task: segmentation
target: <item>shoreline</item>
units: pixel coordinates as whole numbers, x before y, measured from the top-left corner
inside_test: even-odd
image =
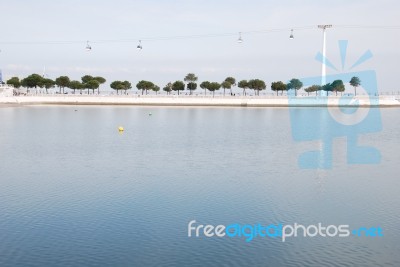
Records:
[[[220,97],[178,96],[141,96],[137,95],[133,96],[72,96],[16,96],[0,97],[0,107],[20,106],[31,105],[99,105],[150,106],[175,106],[214,107],[350,107],[400,107],[400,97],[396,96],[381,96],[377,97],[359,96],[353,98],[359,101],[351,101],[351,97],[346,98],[350,101],[344,103],[339,101],[340,97],[333,96],[325,97],[289,97],[285,96],[277,97]]]

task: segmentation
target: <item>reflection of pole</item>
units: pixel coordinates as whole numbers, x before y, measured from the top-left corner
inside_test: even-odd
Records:
[[[322,63],[321,80],[321,86],[325,85],[326,83],[326,29],[332,27],[332,25],[318,25],[318,29],[319,28],[323,29],[323,41],[322,58]],[[321,93],[322,95],[322,90]]]

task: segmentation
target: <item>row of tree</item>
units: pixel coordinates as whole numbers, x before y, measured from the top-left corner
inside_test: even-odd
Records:
[[[246,89],[252,89],[256,92],[254,93],[258,95],[260,90],[266,90],[266,85],[264,81],[258,79],[248,80],[243,80],[236,84],[236,79],[232,77],[228,77],[220,83],[218,82],[203,81],[199,86],[200,88],[204,90],[204,95],[206,95],[207,90],[211,92],[214,96],[216,91],[222,88],[224,90],[223,95],[225,96],[227,88],[232,96],[232,88],[237,85],[238,87],[243,89],[243,94],[246,95]],[[189,90],[189,94],[192,95],[193,91],[197,89],[197,82],[198,78],[194,73],[190,73],[185,76],[184,82],[180,81],[170,82],[162,89],[169,94],[173,91],[177,91],[178,94],[185,89],[185,81],[186,83],[186,89]]]
[[[304,89],[307,93],[308,95],[312,92],[315,92],[316,94],[317,95],[319,91],[331,92],[335,92],[337,96],[338,91],[339,92],[343,93],[345,91],[345,87],[342,80],[336,80],[331,83],[328,83],[322,86],[320,85],[313,85],[308,87]]]
[[[117,95],[119,91],[120,90],[124,90],[124,91],[126,95],[127,90],[131,89],[132,87],[131,83],[128,81],[113,81],[110,85],[111,88],[117,91]]]
[[[309,96],[314,91],[318,96],[318,92],[322,91],[329,92],[334,92],[337,96],[338,92],[343,93],[345,90],[345,86],[342,80],[335,80],[331,83],[328,83],[324,85],[312,85],[303,89],[306,91]],[[280,91],[282,96],[283,91],[287,91],[293,89],[295,90],[295,95],[297,95],[297,91],[303,87],[303,83],[299,80],[294,78],[292,79],[286,84],[281,81],[273,82],[271,84],[271,89],[277,93]],[[357,90],[356,92],[357,87],[361,85],[361,80],[357,77],[352,77],[350,81],[349,80],[350,85],[354,87],[354,94],[357,95]]]
[[[65,88],[71,89],[75,92],[77,90],[82,90],[87,89],[89,94],[89,90],[93,91],[97,89],[99,93],[99,86],[107,81],[104,78],[99,76],[95,77],[88,75],[83,76],[80,81],[76,80],[72,80],[67,76],[60,76],[54,80],[41,76],[37,74],[32,74],[21,80],[17,77],[12,77],[11,79],[7,80],[7,84],[11,85],[15,88],[19,88],[22,87],[26,88],[28,92],[32,89],[45,88],[47,94],[48,90],[57,86],[59,89],[59,93],[65,93]]]
[[[61,76],[53,80],[41,76],[37,74],[32,74],[21,80],[17,77],[13,77],[7,81],[7,84],[13,85],[16,88],[25,87],[28,91],[32,88],[45,88],[47,93],[49,89],[57,86],[59,89],[59,93],[65,93],[64,88],[71,88],[75,94],[75,90],[83,90],[85,89],[93,91],[97,89],[99,94],[99,86],[107,81],[104,78],[99,76],[95,77],[88,75],[83,76],[80,81],[72,80],[67,76]],[[265,90],[267,86],[263,80],[258,79],[242,80],[237,83],[235,78],[231,77],[227,77],[222,83],[217,82],[203,81],[199,86],[203,90],[205,96],[208,89],[214,95],[217,90],[223,88],[224,97],[226,89],[229,89],[232,96],[232,88],[237,86],[243,90],[243,95],[247,95],[247,89],[254,90],[254,95],[259,95],[260,91]],[[168,94],[175,90],[178,94],[185,89],[189,90],[189,94],[192,95],[194,90],[198,88],[198,77],[193,73],[189,73],[184,77],[183,81],[170,82],[162,89]],[[322,86],[318,85],[313,85],[303,89],[309,94],[315,92],[317,95],[319,91],[341,93],[345,91],[345,87],[342,80],[336,80],[331,83],[326,84]],[[271,82],[271,89],[277,93],[280,91],[282,96],[283,91],[294,90],[295,94],[303,87],[303,83],[299,79],[293,78],[286,85],[283,81]],[[160,90],[159,86],[150,81],[142,80],[136,84],[136,88],[143,94],[148,94],[148,91],[153,91],[157,94]],[[112,89],[116,90],[118,95],[120,90],[126,93],[132,86],[129,81],[114,81],[109,85]],[[362,83],[358,77],[352,77],[349,82],[354,88],[355,95],[357,94],[356,89]]]
[[[331,83],[328,83],[322,86],[320,85],[313,85],[308,87],[304,89],[307,94],[310,95],[310,93],[315,92],[317,96],[317,93],[321,91],[330,92],[335,92],[336,96],[337,95],[339,91],[341,94],[345,91],[345,87],[343,81],[341,80],[335,80]],[[350,85],[354,87],[354,95],[357,95],[357,87],[361,85],[361,81],[358,77],[354,76],[355,77],[352,77],[350,81],[349,80]]]
[[[196,90],[198,86],[197,82],[198,78],[195,74],[190,73],[185,76],[184,81],[179,80],[174,82],[170,82],[162,88],[167,94],[168,96],[172,91],[176,91],[179,95],[181,90],[182,91],[186,89],[189,90],[189,94],[192,95],[194,90]],[[222,83],[205,81],[200,84],[200,88],[204,89],[204,94],[206,94],[206,89],[213,93],[213,97],[216,90],[218,90],[222,87],[224,90],[224,96],[226,89],[232,89],[232,87],[236,85],[236,80],[232,77],[227,77]],[[136,88],[142,91],[142,96],[145,92],[147,94],[149,90],[155,91],[157,95],[157,93],[161,88],[153,83],[154,82],[142,80],[137,83]]]
[[[266,83],[262,80],[258,79],[246,80],[241,80],[236,85],[236,79],[232,77],[227,77],[222,83],[205,81],[199,84],[200,88],[204,90],[204,95],[206,95],[206,90],[211,91],[214,97],[215,92],[221,88],[224,90],[223,95],[225,96],[226,89],[229,89],[232,95],[232,87],[237,86],[243,90],[243,95],[247,95],[246,89],[253,89],[255,95],[259,95],[259,92],[266,89]],[[189,94],[192,95],[193,91],[197,89],[197,83],[198,77],[192,73],[185,75],[184,82],[180,81],[170,82],[162,89],[169,94],[173,91],[177,91],[178,95],[179,95],[181,91],[185,90],[185,81],[186,83],[186,89],[189,90]],[[345,91],[345,87],[342,80],[336,80],[323,86],[317,85],[313,85],[304,89],[309,94],[312,92],[324,91],[329,92],[341,93]],[[303,83],[299,79],[293,78],[286,84],[281,81],[273,82],[271,84],[271,89],[278,94],[279,90],[283,95],[283,91],[294,90],[296,96],[298,91],[303,87]],[[137,89],[142,90],[142,94],[151,90],[158,92],[160,88],[156,85],[149,81],[141,81],[136,85]],[[361,83],[359,77],[352,77],[350,84],[354,87],[356,96],[356,89]]]

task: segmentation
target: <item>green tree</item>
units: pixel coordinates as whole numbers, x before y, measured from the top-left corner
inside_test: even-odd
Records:
[[[209,91],[212,91],[213,95],[214,98],[215,91],[220,89],[221,88],[221,84],[217,82],[212,82],[208,85],[210,86],[207,88]]]
[[[230,89],[230,93],[232,94],[232,87],[236,86],[236,79],[232,77],[227,77],[225,80],[225,82],[229,82],[231,85],[232,86],[228,89]]]
[[[113,81],[110,85],[111,88],[117,91],[117,95],[119,94],[119,90],[124,90],[125,86],[124,86],[123,82],[119,81]]]
[[[27,89],[28,93],[30,88],[34,88],[37,89],[37,87],[43,87],[43,77],[37,74],[32,74],[22,80],[21,83],[22,86],[27,88],[28,90]]]
[[[72,88],[74,95],[76,91],[76,90],[80,90],[84,89],[84,85],[79,81],[75,80],[71,81],[70,80],[69,87],[71,90]]]
[[[356,92],[357,87],[361,85],[361,82],[359,78],[355,76],[353,77],[352,77],[350,81],[350,85],[354,87],[354,93],[356,97],[357,94],[357,90]]]
[[[248,86],[249,88],[254,90],[255,94],[255,95],[259,95],[259,92],[266,89],[266,85],[264,81],[259,79],[253,79],[248,81]]]
[[[82,83],[84,84],[92,80],[94,80],[94,77],[93,77],[89,75],[84,75],[86,76],[81,77]]]
[[[307,87],[304,89],[308,96],[309,96],[311,92],[313,92],[311,88],[311,86],[309,87]]]
[[[303,87],[303,83],[298,79],[294,78],[292,79],[291,79],[287,85],[287,88],[288,90],[293,89],[295,90],[295,96],[297,96],[297,91]]]
[[[206,91],[209,87],[210,83],[209,81],[203,81],[200,85],[201,88],[204,89],[204,95],[206,95]]]
[[[21,87],[21,83],[18,77],[13,77],[9,79],[9,81],[8,79],[6,83],[9,85],[11,85],[15,88],[19,88]]]
[[[328,83],[324,85],[321,87],[321,90],[325,91],[325,93],[326,91],[328,96],[330,91],[331,93],[333,90],[332,84],[330,83]]]
[[[167,95],[169,95],[172,90],[172,84],[170,81],[163,89],[163,91],[167,92]]]
[[[190,93],[190,95],[192,95],[192,91],[197,89],[197,83],[193,82],[189,82],[187,85],[187,89],[189,89]]]
[[[148,94],[148,90],[152,90],[155,85],[153,85],[155,84],[149,81],[147,81],[145,91],[146,89],[146,96]]]
[[[332,92],[333,90],[336,94],[337,97],[337,92],[341,92],[341,93],[345,91],[345,87],[343,81],[341,80],[337,80],[333,81],[331,85],[332,87]]]
[[[222,87],[224,91],[223,92],[224,97],[225,95],[225,90],[227,89],[231,89],[232,85],[232,84],[227,81],[223,81],[221,84],[221,88]]]
[[[254,90],[254,95],[256,95],[256,93],[255,84],[253,83],[255,83],[254,80],[249,80],[247,83],[249,89]]]
[[[27,88],[27,92],[29,92],[29,89],[26,78],[24,78],[19,82],[21,82],[21,86],[25,88]]]
[[[47,78],[43,78],[45,79],[42,79],[43,86],[46,90],[46,94],[48,94],[48,89],[53,88],[55,85],[55,81],[51,79]]]
[[[56,84],[59,88],[59,92],[61,95],[61,89],[63,94],[64,92],[64,88],[69,86],[70,80],[68,76],[59,76],[61,77],[56,78],[55,82]]]
[[[181,81],[175,81],[172,85],[172,90],[177,91],[178,93],[179,96],[179,91],[183,91],[185,87],[185,84]]]
[[[238,87],[243,89],[243,95],[246,95],[246,88],[249,88],[248,83],[248,81],[246,80],[241,80],[240,82],[239,80]]]
[[[194,73],[190,73],[185,76],[184,81],[187,82],[187,89],[190,91],[190,95],[192,95],[192,90],[195,90],[197,87],[197,83],[195,82],[199,79],[198,78]]]
[[[88,89],[88,95],[89,93],[90,88],[93,92],[94,95],[94,90],[99,88],[100,84],[97,80],[92,79],[92,80],[87,81],[89,82],[84,83],[85,88]]]
[[[127,90],[129,90],[133,87],[132,86],[130,82],[125,80],[126,81],[121,82],[122,86],[122,88],[125,92],[125,94],[127,94]]]
[[[152,88],[152,92],[153,90],[156,94],[157,96],[157,94],[160,90],[160,87],[156,85],[155,84]]]
[[[276,91],[278,97],[278,92],[281,91],[282,91],[281,95],[283,95],[283,91],[286,90],[287,90],[287,88],[286,84],[281,81],[276,81],[278,82],[272,82],[271,85],[271,89],[274,91]]]
[[[308,95],[313,92],[315,92],[317,96],[318,92],[318,91],[322,90],[322,87],[319,85],[311,85],[313,86],[308,86],[310,87],[305,88],[305,92],[309,93],[308,94]]]
[[[155,86],[154,85],[153,83],[149,81],[142,80],[138,82],[136,86],[137,89],[142,90],[142,96],[145,90],[146,94],[147,96],[148,90],[153,90],[151,89]]]
[[[93,78],[94,80],[98,81],[100,85],[104,84],[106,81],[106,79],[100,76],[97,76]],[[98,93],[99,95],[99,90],[100,86],[99,86],[97,94]]]
[[[146,81],[142,80],[140,81],[136,84],[136,87],[137,89],[142,91],[142,96],[146,87],[145,85]],[[118,91],[117,92],[118,94]]]

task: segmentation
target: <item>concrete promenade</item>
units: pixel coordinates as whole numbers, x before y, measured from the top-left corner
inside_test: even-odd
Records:
[[[228,96],[224,97],[220,96],[213,97],[209,96],[189,96],[185,95],[181,96],[174,95],[172,96],[162,95],[158,96],[152,95],[153,96],[132,95],[126,96],[108,95],[104,96],[94,95],[40,95],[36,96],[0,96],[0,104],[15,105],[128,105],[151,106],[216,106],[239,107],[310,107],[329,106],[352,107],[396,107],[400,106],[400,97],[396,96],[381,96],[377,97],[373,96],[370,97],[366,96],[346,97],[342,98],[334,96],[326,97],[319,97],[311,96],[307,97],[301,96],[302,97],[272,96],[248,97],[238,96],[234,97]]]

